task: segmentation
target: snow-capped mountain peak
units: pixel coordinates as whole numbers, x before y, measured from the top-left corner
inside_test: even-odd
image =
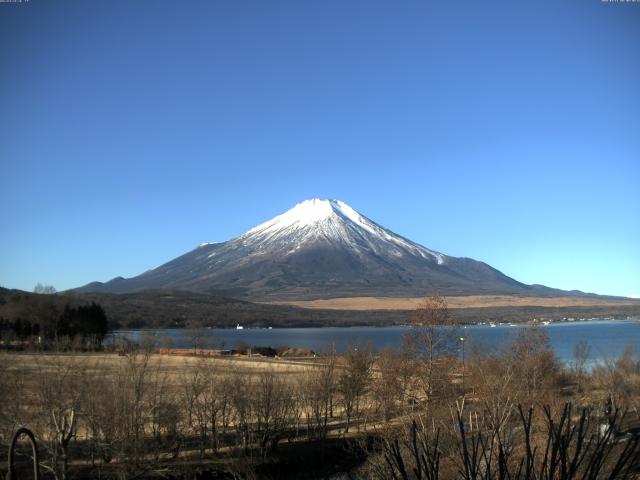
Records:
[[[303,201],[284,213],[249,230],[246,235],[250,235],[256,233],[262,233],[273,232],[285,229],[302,229],[313,226],[322,228],[322,225],[326,226],[332,223],[347,222],[351,222],[372,233],[376,230],[370,227],[371,221],[361,215],[351,207],[342,201],[333,199],[318,199],[316,198]]]
[[[260,231],[270,228],[304,227],[319,222],[324,221],[338,212],[343,209],[343,206],[352,211],[351,207],[337,200],[328,200],[315,198],[303,201],[284,213],[249,230],[249,234],[253,232]]]
[[[92,283],[83,288],[87,291],[124,292],[148,289],[167,288],[224,293],[245,298],[324,298],[334,296],[396,296],[419,295],[435,291],[445,294],[475,294],[485,292],[522,292],[526,287],[485,264],[471,259],[450,257],[411,241],[381,226],[340,200],[310,199],[228,241],[201,245],[193,250],[137,277],[103,283]]]
[[[286,248],[288,252],[293,252],[305,245],[315,242],[330,242],[339,243],[350,248],[356,253],[364,250],[378,254],[384,253],[397,257],[408,255],[434,259],[439,264],[444,263],[445,256],[414,243],[387,230],[361,214],[344,202],[333,199],[329,200],[317,198],[303,201],[284,213],[253,228],[240,237],[244,245],[255,244],[260,251],[277,244],[279,249]]]

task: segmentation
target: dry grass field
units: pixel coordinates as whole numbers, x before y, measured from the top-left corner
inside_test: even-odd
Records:
[[[176,380],[182,378],[198,366],[205,366],[213,369],[220,374],[256,374],[266,370],[279,374],[301,374],[313,365],[313,361],[275,360],[263,357],[256,357],[252,358],[231,356],[227,357],[215,357],[184,355],[169,355],[154,353],[149,357],[149,368],[167,374],[170,380]],[[50,354],[40,353],[5,353],[0,355],[0,360],[6,368],[23,372],[52,370],[64,366],[81,366],[88,373],[95,371],[105,372],[114,371],[125,361],[125,357],[110,353],[86,353]]]
[[[489,295],[487,296],[450,296],[446,297],[449,308],[523,307],[527,306],[544,307],[587,307],[640,306],[640,300],[622,298],[618,299],[609,297],[603,298],[571,297],[527,297],[503,295]],[[400,297],[396,298],[384,297],[350,297],[346,298],[340,298],[294,301],[267,302],[273,304],[289,305],[313,309],[346,310],[362,311],[371,310],[414,310],[424,299],[420,297]]]

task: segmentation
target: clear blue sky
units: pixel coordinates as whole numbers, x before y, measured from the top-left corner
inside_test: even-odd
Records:
[[[0,5],[0,286],[31,290],[38,280],[61,290],[120,275],[133,276],[190,250],[201,242],[226,240],[310,197],[338,198],[395,232],[443,253],[483,260],[522,282],[608,294],[640,296],[640,4],[603,3],[599,0],[533,1],[262,1],[33,1]]]

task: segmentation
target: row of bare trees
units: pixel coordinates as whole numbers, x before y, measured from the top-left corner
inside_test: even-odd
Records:
[[[413,320],[414,332],[409,340],[410,364],[419,388],[409,389],[418,395],[419,407],[405,414],[402,421],[380,427],[377,446],[360,472],[362,478],[376,479],[429,480],[456,478],[468,480],[519,479],[523,480],[640,478],[640,354],[631,344],[620,357],[603,358],[594,363],[589,345],[584,342],[578,343],[572,365],[561,365],[555,357],[544,330],[535,326],[518,330],[509,343],[491,351],[471,351],[465,368],[456,360],[456,341],[464,342],[461,331],[449,315],[444,299],[435,297],[426,300],[416,311]]]
[[[343,357],[330,352],[316,363],[298,367],[292,371],[263,368],[240,370],[228,366],[226,361],[207,358],[167,360],[149,350],[132,350],[123,355],[90,356],[51,354],[5,354],[0,361],[0,387],[2,407],[0,418],[0,443],[6,447],[14,430],[26,424],[34,431],[43,451],[41,469],[55,479],[73,478],[74,472],[92,470],[101,474],[129,478],[140,474],[162,462],[175,461],[183,454],[209,459],[225,454],[266,458],[284,440],[292,441],[297,438],[324,440],[331,430],[346,432],[355,424],[360,425],[365,414],[370,411],[369,392],[372,387],[373,353],[369,348],[355,348]]]
[[[640,437],[617,434],[623,422],[623,416],[618,410],[613,414],[609,422],[603,425],[599,423],[598,415],[586,408],[576,413],[569,402],[557,412],[548,406],[523,408],[520,404],[502,423],[474,423],[466,418],[467,413],[462,405],[452,416],[450,427],[425,416],[416,417],[405,427],[379,437],[379,453],[373,456],[366,466],[366,478],[404,480],[432,480],[454,478],[469,480],[494,479],[540,480],[603,479],[637,479],[640,474]]]
[[[159,468],[187,469],[188,459],[212,463],[224,458],[241,458],[260,463],[278,451],[280,445],[302,439],[322,443],[330,436],[357,438],[364,435],[378,439],[361,473],[365,478],[582,478],[608,478],[600,475],[630,472],[640,448],[637,443],[621,440],[636,420],[640,427],[640,361],[633,349],[593,366],[581,346],[570,369],[558,363],[541,328],[521,329],[508,344],[492,352],[469,351],[464,364],[459,355],[460,331],[449,316],[444,299],[430,298],[414,313],[412,330],[402,350],[374,352],[367,346],[353,346],[340,355],[331,349],[309,364],[259,368],[229,360],[207,358],[167,359],[147,349],[133,349],[120,355],[5,354],[0,360],[0,445],[7,446],[12,433],[23,424],[33,429],[41,446],[42,470],[51,478],[137,478]],[[550,474],[551,456],[556,473],[569,466],[574,476]]]

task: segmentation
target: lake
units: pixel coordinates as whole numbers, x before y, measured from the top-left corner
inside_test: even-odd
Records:
[[[397,326],[393,327],[337,327],[315,328],[233,329],[207,329],[202,331],[204,338],[199,341],[199,348],[233,348],[239,341],[251,346],[284,346],[321,351],[333,343],[338,351],[343,351],[351,345],[370,343],[375,349],[401,346],[405,334],[410,331],[410,327]],[[569,363],[573,358],[574,346],[581,341],[586,341],[591,345],[593,360],[607,356],[618,356],[629,343],[640,349],[640,322],[636,320],[594,320],[590,321],[560,322],[540,326],[548,335],[552,347],[559,359]],[[459,330],[466,339],[465,349],[468,353],[475,348],[494,349],[507,344],[516,332],[523,327],[501,324],[494,327],[487,325],[471,325]],[[115,337],[124,337],[139,343],[142,335],[152,335],[157,345],[162,346],[167,338],[171,339],[172,348],[193,348],[193,342],[190,331],[181,329],[159,329],[157,330],[121,330],[114,333]]]

